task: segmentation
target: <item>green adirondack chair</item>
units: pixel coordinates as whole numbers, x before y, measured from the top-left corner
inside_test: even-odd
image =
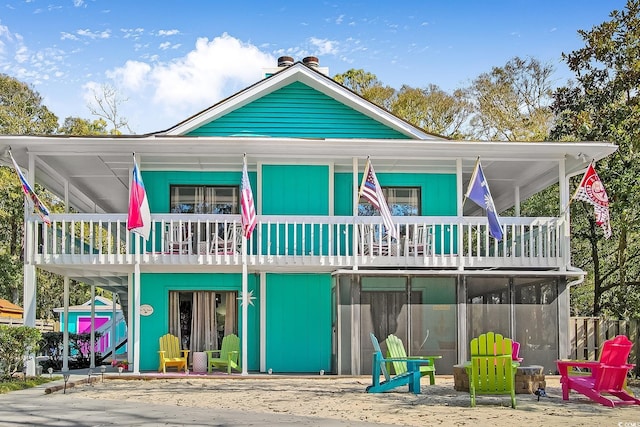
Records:
[[[519,363],[512,360],[512,340],[494,332],[489,332],[473,339],[470,344],[471,360],[465,365],[469,379],[469,388],[472,408],[476,406],[476,395],[511,395],[511,407],[516,409],[515,384],[515,373]]]
[[[211,350],[205,351],[207,354],[207,359],[208,373],[211,373],[212,368],[227,368],[227,373],[230,374],[232,369],[240,371],[240,363],[239,359],[240,353],[240,341],[238,336],[234,334],[230,334],[225,336],[222,341],[221,348],[220,350]]]
[[[420,365],[420,372],[421,376],[429,376],[431,385],[435,385],[435,360],[441,358],[441,356],[407,356],[402,340],[393,334],[391,334],[386,338],[387,352],[387,356],[391,358],[424,360],[428,362],[427,364]],[[393,368],[396,375],[407,372],[407,363],[399,361],[390,362],[390,364]]]
[[[409,359],[405,358],[401,359],[384,357],[378,341],[372,332],[370,336],[374,347],[372,373],[372,385],[368,386],[366,391],[370,393],[381,393],[403,385],[408,385],[409,391],[415,394],[420,394],[420,365],[428,363],[428,361],[415,359]],[[407,371],[392,377],[389,373],[386,367],[387,363],[397,362],[404,362],[407,366]],[[380,379],[382,374],[385,378],[381,383]]]

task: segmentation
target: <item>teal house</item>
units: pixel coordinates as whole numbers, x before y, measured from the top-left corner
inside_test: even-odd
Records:
[[[409,355],[439,355],[437,373],[452,373],[454,365],[467,360],[470,338],[491,330],[519,341],[525,362],[555,369],[555,359],[569,356],[569,288],[583,280],[585,273],[571,264],[569,218],[570,177],[583,173],[591,161],[609,156],[617,147],[605,142],[528,142],[454,141],[422,131],[335,82],[313,57],[297,62],[283,56],[258,82],[165,130],[151,134],[98,137],[0,136],[0,148],[9,147],[28,177],[61,197],[75,213],[51,214],[52,226],[44,226],[37,215],[26,216],[25,317],[34,316],[37,268],[97,286],[116,294],[127,320],[127,355],[132,371],[157,371],[160,336],[171,332],[191,354],[219,348],[224,335],[237,334],[241,339],[241,372],[364,374],[371,373],[372,333],[382,342],[391,333],[401,338]],[[128,198],[134,152],[139,165],[151,211],[151,231],[148,241],[127,230]],[[479,158],[501,222],[502,240],[489,236],[486,212],[464,196]],[[391,236],[376,208],[358,194],[368,158],[392,215],[396,238]],[[521,217],[520,202],[557,183],[560,202],[553,217]],[[244,158],[255,204],[257,225],[247,240],[242,236],[240,207]]]
[[[114,306],[112,300],[101,296],[95,296],[93,305],[91,299],[82,304],[68,307],[68,321],[64,316],[64,307],[54,308],[54,312],[58,314],[61,326],[61,331],[65,332],[65,326],[68,332],[76,334],[91,333],[92,325],[93,324],[94,333],[99,333],[95,350],[104,356],[112,355],[115,348],[115,355],[126,354],[126,342],[127,336],[126,323],[119,303]]]

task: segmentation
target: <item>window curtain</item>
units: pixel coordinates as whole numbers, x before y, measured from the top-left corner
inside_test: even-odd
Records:
[[[234,292],[227,292],[225,300],[225,307],[226,311],[225,316],[224,335],[237,334],[236,322],[237,316],[237,300]]]
[[[216,334],[217,328],[215,314],[215,292],[201,291],[195,291],[193,294],[191,332],[190,352],[192,353],[197,351],[212,350],[217,350],[217,339]]]
[[[170,333],[178,338],[180,343],[182,343],[181,331],[180,322],[180,301],[179,292],[171,291],[169,294],[169,333]]]

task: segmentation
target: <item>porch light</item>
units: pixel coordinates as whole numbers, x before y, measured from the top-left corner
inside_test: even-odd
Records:
[[[63,375],[64,383],[64,389],[63,394],[66,394],[66,391],[67,383],[70,377],[70,373],[69,373],[68,369],[62,371]]]

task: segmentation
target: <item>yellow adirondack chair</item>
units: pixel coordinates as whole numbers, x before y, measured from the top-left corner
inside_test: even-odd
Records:
[[[240,353],[240,341],[238,336],[234,334],[230,334],[225,336],[222,341],[221,348],[220,350],[212,350],[206,351],[208,362],[208,372],[209,374],[214,366],[216,368],[227,367],[227,373],[230,374],[232,369],[240,371],[240,363],[239,359]],[[218,354],[217,358],[214,354]]]
[[[512,340],[491,332],[489,332],[471,340],[470,347],[471,361],[465,365],[469,379],[469,388],[472,408],[476,406],[476,395],[511,395],[511,407],[516,409],[515,384],[515,376],[518,362],[512,360]]]
[[[159,338],[159,346],[160,350],[158,352],[160,361],[158,371],[165,373],[167,367],[175,366],[178,371],[182,368],[187,373],[187,359],[189,350],[181,350],[178,337],[171,334],[166,334]]]
[[[435,385],[435,360],[441,358],[441,356],[412,356],[408,357],[401,339],[391,333],[386,339],[387,351],[387,357],[394,359],[415,359],[428,361],[428,365],[420,364],[420,372],[421,376],[429,376],[431,385]],[[390,362],[394,369],[396,375],[407,372],[407,363],[397,360],[396,361]]]

